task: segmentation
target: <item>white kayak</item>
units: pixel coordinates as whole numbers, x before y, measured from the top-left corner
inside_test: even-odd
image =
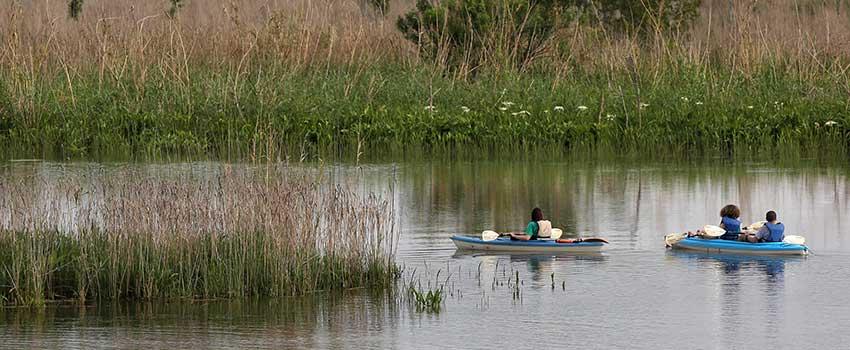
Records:
[[[450,238],[459,250],[471,250],[488,251],[511,252],[542,253],[592,253],[601,251],[605,243],[596,241],[588,242],[587,241],[568,243],[559,243],[554,240],[549,239],[533,240],[528,241],[512,240],[508,237],[500,237],[494,240],[483,240],[480,238],[455,235]]]

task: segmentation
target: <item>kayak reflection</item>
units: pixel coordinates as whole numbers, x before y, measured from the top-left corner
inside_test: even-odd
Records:
[[[742,331],[743,327],[755,332],[768,332],[783,327],[785,302],[785,266],[804,262],[807,258],[800,256],[759,256],[716,254],[671,250],[669,254],[691,266],[696,265],[701,268],[712,268],[719,272],[717,283],[712,291],[707,291],[705,296],[710,299],[717,299],[721,301],[718,315],[721,334],[729,334]],[[737,323],[744,314],[761,319],[757,324],[745,326]],[[734,348],[736,344],[720,344],[721,346]]]
[[[566,254],[536,254],[522,253],[470,251],[458,250],[452,257],[458,259],[474,258],[481,260],[481,267],[485,269],[498,269],[497,273],[501,278],[512,274],[511,270],[521,269],[520,266],[525,265],[530,275],[530,285],[531,289],[550,288],[557,281],[563,281],[565,275],[573,273],[576,266],[589,263],[593,264],[607,261],[607,256],[600,253]]]
[[[704,253],[691,251],[671,250],[667,253],[688,262],[694,262],[700,265],[708,265],[716,268],[728,276],[743,274],[750,274],[753,272],[764,274],[766,282],[771,283],[782,282],[786,265],[786,263],[797,263],[805,261],[806,257],[802,256],[758,256],[710,253]]]

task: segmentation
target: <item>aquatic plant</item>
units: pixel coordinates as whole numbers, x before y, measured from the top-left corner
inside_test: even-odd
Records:
[[[159,178],[128,172],[96,179],[62,178],[47,184],[38,179],[3,174],[0,178],[0,278],[0,298],[17,304],[38,305],[57,299],[98,300],[172,298],[197,299],[296,295],[314,291],[366,287],[386,288],[400,275],[393,257],[398,232],[392,204],[376,195],[356,193],[345,187],[324,183],[314,177],[285,173],[268,176],[234,173],[225,164],[210,178]]]
[[[409,286],[409,292],[413,297],[416,306],[416,310],[420,312],[439,313],[441,310],[444,292],[442,287],[434,289],[429,288],[427,291],[418,289],[414,286]]]

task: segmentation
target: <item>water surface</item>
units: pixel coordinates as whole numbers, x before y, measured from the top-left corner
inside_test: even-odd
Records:
[[[0,348],[324,348],[477,349],[576,346],[591,349],[625,348],[648,349],[671,348],[721,349],[804,348],[840,348],[850,341],[846,328],[850,325],[850,281],[850,233],[844,228],[850,194],[845,167],[799,166],[643,163],[515,162],[447,162],[325,167],[333,181],[351,183],[362,191],[379,190],[395,199],[402,227],[396,259],[405,266],[405,279],[415,279],[425,288],[442,286],[447,293],[440,313],[418,312],[404,297],[360,290],[267,300],[77,305],[49,306],[43,313],[6,307],[0,311]],[[805,235],[814,254],[806,258],[778,258],[696,254],[665,250],[662,235],[718,222],[718,210],[727,202],[740,205],[744,222],[761,220],[766,210],[776,210],[791,234]],[[476,234],[485,229],[522,230],[534,205],[543,208],[547,218],[570,234],[605,236],[612,243],[603,254],[571,256],[458,253],[448,238],[453,234]],[[215,163],[142,165],[27,163],[0,164],[4,179],[38,177],[47,192],[53,182],[80,175],[92,183],[128,168],[148,176],[167,176],[187,181],[213,176],[224,167]],[[234,166],[249,171],[280,171],[261,167]]]

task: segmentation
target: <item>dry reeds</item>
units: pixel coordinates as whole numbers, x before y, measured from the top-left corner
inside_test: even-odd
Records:
[[[359,195],[344,187],[325,184],[302,175],[284,175],[261,179],[246,173],[234,174],[223,165],[219,174],[203,179],[183,177],[170,179],[129,172],[91,179],[60,175],[47,182],[38,178],[3,175],[0,179],[0,264],[4,269],[0,275],[0,298],[8,302],[39,305],[47,300],[69,298],[81,299],[214,298],[293,295],[320,290],[389,285],[398,273],[393,257],[397,229],[393,207],[390,203],[374,195]]]
[[[386,15],[373,14],[358,0],[286,1],[261,2],[249,0],[230,1],[217,6],[204,2],[186,2],[174,19],[168,16],[169,3],[88,0],[78,21],[68,17],[65,2],[10,2],[5,10],[6,16],[0,25],[4,45],[0,52],[0,65],[6,70],[24,74],[65,71],[71,79],[82,71],[96,70],[102,79],[143,79],[151,74],[164,73],[179,79],[188,79],[187,72],[192,66],[222,68],[236,80],[243,79],[248,66],[262,62],[279,64],[278,69],[293,71],[343,65],[355,68],[380,64],[417,64],[415,44],[406,41],[395,29],[396,17],[413,7],[413,1],[392,2]],[[689,28],[656,33],[654,40],[645,40],[634,36],[613,34],[604,27],[578,24],[567,26],[530,58],[543,66],[556,66],[566,62],[588,69],[628,68],[628,60],[638,60],[637,65],[662,65],[661,70],[671,61],[705,65],[719,65],[744,73],[768,63],[781,61],[805,70],[822,69],[835,59],[846,59],[850,41],[850,5],[845,1],[777,1],[766,3],[757,1],[703,0],[698,21]],[[484,36],[489,48],[482,63],[501,69],[511,69],[499,57],[508,56],[515,39],[508,36],[517,23],[503,23],[493,33],[471,33]],[[520,67],[529,67],[532,62],[521,62]]]
[[[516,28],[509,15],[490,32],[476,34],[483,44],[475,55],[460,55],[460,63],[446,64],[448,47],[437,48],[435,58],[420,58],[417,44],[407,40],[396,29],[395,20],[414,5],[412,0],[391,2],[387,14],[375,13],[359,0],[271,1],[236,0],[223,3],[188,1],[169,17],[169,3],[87,0],[77,21],[67,16],[66,2],[13,2],[5,4],[0,27],[0,148],[22,148],[14,155],[91,157],[113,150],[119,156],[202,156],[257,160],[302,159],[322,153],[371,153],[404,144],[423,151],[472,144],[491,148],[503,143],[525,142],[526,130],[498,117],[492,105],[502,102],[504,91],[538,91],[525,110],[536,114],[568,103],[593,107],[594,119],[574,115],[542,124],[534,134],[555,130],[554,135],[538,138],[569,148],[577,145],[600,146],[609,134],[618,149],[656,149],[683,144],[686,151],[731,152],[728,145],[744,145],[747,150],[764,145],[806,143],[806,138],[824,139],[812,130],[830,121],[844,126],[846,97],[850,90],[850,4],[846,1],[794,0],[769,1],[704,0],[693,26],[639,35],[618,33],[593,23],[567,23],[528,54],[518,54]],[[701,116],[670,108],[685,94],[716,102],[720,107]],[[435,119],[434,105],[450,105],[455,114]],[[729,134],[746,134],[754,130],[764,131],[765,138],[751,141]],[[607,115],[623,118],[610,128],[602,124]],[[641,111],[638,106],[648,103],[665,110]],[[481,112],[473,117],[459,112],[463,106]],[[767,121],[750,124],[750,110]],[[674,140],[658,139],[672,131],[682,131]],[[772,103],[786,103],[789,109],[777,112]],[[837,130],[838,139],[846,139],[846,130]],[[689,124],[707,125],[705,131]]]

